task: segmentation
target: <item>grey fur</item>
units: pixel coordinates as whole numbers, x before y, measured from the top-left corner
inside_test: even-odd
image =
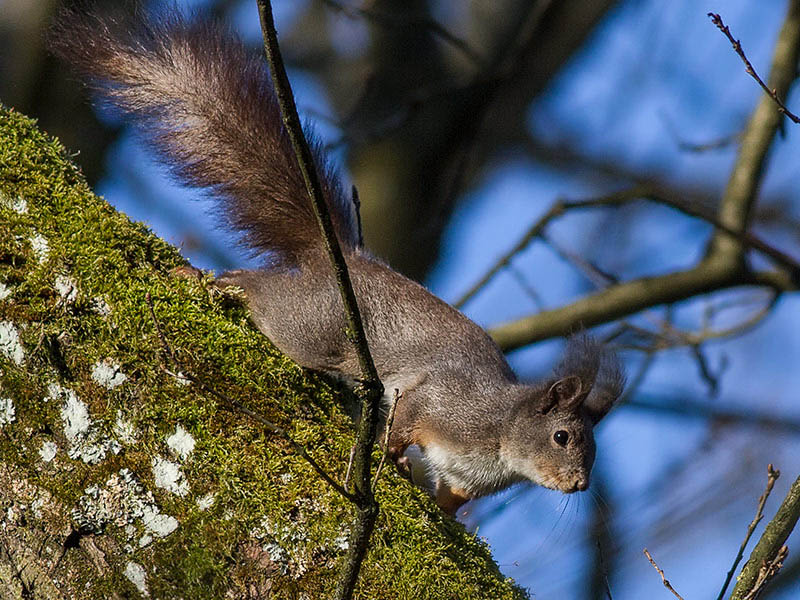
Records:
[[[232,229],[242,232],[249,248],[269,254],[268,269],[230,272],[219,277],[218,285],[239,285],[245,292],[255,325],[277,346],[300,365],[354,379],[360,372],[355,352],[347,337],[342,302],[293,153],[285,133],[262,59],[248,56],[237,37],[223,27],[172,14],[163,19],[118,23],[70,12],[63,15],[51,33],[51,48],[89,77],[103,94],[137,119],[144,136],[186,184],[211,189]],[[586,335],[574,338],[553,378],[538,385],[520,384],[493,340],[467,317],[359,248],[350,207],[334,171],[327,167],[317,144],[316,157],[338,235],[342,243],[373,357],[390,399],[396,388],[401,394],[390,441],[390,453],[399,464],[408,445],[419,444],[438,483],[436,500],[451,513],[467,499],[491,493],[524,479],[568,493],[586,488],[594,456],[593,426],[609,411],[623,388],[623,373],[615,356]],[[562,445],[553,438],[556,431],[568,436]]]

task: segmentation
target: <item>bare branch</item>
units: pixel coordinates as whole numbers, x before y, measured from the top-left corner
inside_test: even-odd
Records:
[[[490,333],[504,350],[510,350],[547,338],[566,335],[577,327],[590,327],[626,316],[650,307],[684,300],[697,295],[742,285],[768,285],[777,290],[797,290],[800,286],[800,269],[797,261],[753,236],[746,231],[764,169],[767,155],[780,125],[782,115],[775,111],[770,97],[763,97],[753,112],[744,131],[736,160],[717,214],[712,220],[703,215],[698,215],[712,223],[716,231],[704,259],[690,269],[655,277],[641,278],[614,286],[583,298],[571,304],[496,327]],[[775,46],[769,79],[779,96],[784,96],[794,80],[800,55],[800,0],[792,0]],[[752,272],[746,265],[744,252],[747,247],[755,248],[769,256],[782,267],[774,272]],[[663,201],[688,214],[693,210],[663,195],[658,201]],[[653,201],[659,195],[651,190]]]
[[[761,589],[768,579],[776,573],[786,553],[784,543],[794,528],[800,516],[800,476],[792,485],[773,519],[767,525],[762,535],[737,579],[734,589],[731,595],[731,600],[743,600],[754,597],[753,592]]]
[[[564,247],[544,231],[540,237],[555,253],[572,265],[598,289],[602,289],[611,284],[619,283],[619,279],[614,275],[602,269],[591,261]]]
[[[683,600],[682,596],[679,595],[677,591],[673,588],[669,581],[665,577],[663,570],[659,568],[655,561],[652,557],[647,549],[645,547],[644,553],[650,562],[653,567],[654,567],[661,577],[663,585],[677,598],[680,600]]]
[[[747,545],[756,527],[763,517],[763,509],[775,483],[780,476],[780,472],[773,469],[773,465],[769,464],[767,468],[768,478],[765,490],[760,497],[755,517],[751,522],[747,529],[746,535],[742,543],[731,567],[727,574],[725,581],[718,595],[717,600],[722,600],[729,584],[742,558]]]
[[[778,97],[776,88],[770,89],[764,82],[758,74],[748,59],[741,45],[740,41],[734,38],[728,26],[724,24],[723,20],[719,14],[710,12],[706,14],[711,18],[713,23],[729,40],[734,50],[739,56],[745,65],[747,73],[755,80],[768,96],[770,96],[777,105],[779,111],[785,115],[795,123],[800,123],[800,118],[793,114]]]
[[[727,148],[736,143],[738,143],[741,137],[741,131],[713,139],[703,142],[692,142],[683,138],[675,122],[664,111],[660,115],[661,119],[670,135],[674,140],[679,150],[694,153],[704,153]]]
[[[769,151],[784,121],[782,113],[776,110],[772,96],[762,96],[753,111],[743,132],[735,163],[721,200],[717,216],[720,222],[735,231],[746,231],[752,212],[758,198],[758,190],[764,173]],[[800,59],[800,1],[790,0],[787,12],[775,43],[769,72],[768,83],[778,97],[786,97],[797,75],[797,66]],[[732,263],[743,261],[743,247],[740,241],[725,232],[717,231],[709,248],[710,253],[719,255]]]
[[[559,200],[523,234],[514,246],[501,256],[489,270],[466,292],[454,303],[454,307],[461,308],[484,288],[501,271],[509,266],[514,258],[537,239],[543,239],[546,235],[546,227],[554,220],[571,211],[623,205],[640,200],[647,200],[668,206],[689,216],[704,220],[719,230],[733,237],[742,244],[763,253],[791,272],[791,276],[800,282],[800,262],[748,232],[739,232],[721,222],[717,218],[691,206],[666,191],[643,183],[625,190],[594,198],[574,201]],[[595,274],[602,274],[605,278],[614,280],[611,275],[595,268]],[[584,263],[581,268],[589,266]]]
[[[544,302],[540,294],[536,289],[528,280],[525,274],[516,266],[513,263],[508,265],[507,269],[518,285],[530,299],[538,311],[544,310]]]
[[[551,207],[540,219],[536,221],[511,249],[501,256],[491,268],[466,292],[456,301],[452,304],[457,308],[461,308],[490,282],[498,272],[510,264],[511,260],[537,238],[551,221],[562,214],[565,210],[562,202],[556,202]]]
[[[708,402],[700,402],[692,398],[668,395],[662,396],[636,394],[636,399],[627,400],[623,398],[625,408],[689,417],[690,418],[708,420],[750,428],[754,427],[763,429],[773,432],[785,432],[796,436],[800,435],[800,420],[760,413],[754,413],[752,409],[744,410],[719,406]],[[736,404],[731,400],[730,405]]]
[[[463,40],[452,33],[440,23],[433,19],[418,15],[408,15],[404,13],[392,13],[372,8],[360,8],[348,6],[336,0],[322,0],[330,9],[343,15],[350,19],[364,18],[385,27],[411,27],[425,29],[438,36],[444,41],[461,52],[472,62],[478,66],[482,66],[482,60],[478,53]]]

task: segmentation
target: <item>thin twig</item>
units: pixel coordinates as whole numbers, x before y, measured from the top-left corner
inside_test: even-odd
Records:
[[[679,150],[694,153],[703,153],[727,148],[736,143],[738,143],[742,136],[741,131],[704,142],[692,142],[687,140],[682,137],[675,122],[665,113],[660,113],[661,119],[670,135],[674,140]]]
[[[689,350],[697,364],[701,379],[706,383],[709,389],[709,397],[716,397],[718,393],[720,380],[727,365],[724,360],[717,372],[714,372],[709,364],[708,358],[703,351],[702,345],[698,343],[689,345]]]
[[[702,143],[694,143],[679,139],[677,141],[678,148],[683,151],[694,153],[703,153],[716,150],[726,149],[738,142],[741,137],[741,133],[737,133],[721,137]]]
[[[354,443],[350,449],[348,462],[344,481],[344,485],[345,489],[348,489],[350,484],[350,480],[352,473],[352,469],[355,456],[356,444]]]
[[[654,363],[656,355],[655,351],[647,351],[643,360],[635,374],[630,380],[618,401],[618,405],[628,405],[630,401],[637,393],[648,372]]]
[[[713,329],[706,324],[699,332],[684,331],[672,324],[665,328],[664,337],[665,343],[661,348],[671,348],[681,346],[697,346],[707,341],[740,335],[750,330],[759,324],[771,313],[781,296],[777,291],[771,290],[770,298],[756,311],[745,319],[729,327],[718,329]]]
[[[393,425],[395,414],[397,404],[401,396],[399,389],[395,389],[394,392],[393,401],[388,414],[385,427],[384,442],[384,449],[373,480],[372,486],[374,490],[380,475],[387,455],[389,450],[389,439]]]
[[[361,383],[362,387],[380,387],[379,377],[369,351],[363,324],[345,260],[335,232],[327,202],[318,175],[310,148],[305,138],[290,85],[281,56],[274,24],[270,0],[257,0],[265,48],[274,87],[286,131],[291,141],[299,167],[302,173],[308,194],[321,229],[326,247],[333,266],[345,309],[349,335],[357,353],[363,379]]]
[[[357,187],[352,184],[351,197],[354,208],[357,226],[358,247],[360,248],[364,246],[361,213],[361,203]]]
[[[355,497],[334,479],[315,461],[301,444],[294,440],[286,430],[252,410],[246,407],[236,400],[220,392],[214,387],[208,384],[181,363],[167,339],[156,316],[152,299],[149,292],[144,297],[163,350],[169,359],[179,370],[182,376],[219,400],[230,409],[237,411],[249,417],[287,441],[294,449],[332,488],[349,501],[355,502]],[[175,375],[165,368],[163,370],[169,374]]]
[[[596,541],[596,545],[600,564],[601,577],[604,590],[607,600],[613,600],[612,594],[609,581],[608,573],[603,553],[603,549],[599,537]]]
[[[645,547],[644,553],[650,562],[653,567],[654,567],[661,577],[663,585],[677,598],[680,600],[684,600],[672,586],[669,581],[665,577],[663,570],[659,568],[655,561],[652,557],[647,549]]]
[[[760,497],[755,517],[750,524],[747,529],[746,535],[742,543],[731,567],[727,574],[725,581],[717,597],[717,600],[722,600],[727,589],[739,564],[743,557],[744,552],[751,537],[758,524],[763,519],[763,509],[775,483],[780,475],[780,471],[773,470],[773,464],[767,466],[768,479],[765,490]]]
[[[525,275],[517,266],[512,263],[510,263],[507,267],[509,273],[515,280],[519,286],[531,300],[535,306],[537,310],[543,310],[545,305],[544,301],[534,286],[530,283]]]
[[[800,118],[791,112],[778,97],[776,89],[770,89],[758,74],[746,56],[742,48],[740,41],[734,38],[728,26],[724,24],[723,20],[719,14],[709,12],[708,15],[711,19],[713,23],[729,40],[734,50],[739,56],[745,65],[747,73],[755,80],[768,96],[770,96],[778,106],[778,110],[795,123],[800,123]]]
[[[499,258],[493,266],[466,292],[456,301],[452,305],[460,309],[492,280],[496,274],[509,264],[514,257],[525,249],[532,241],[536,239],[553,219],[563,214],[564,208],[563,203],[557,202],[552,205],[550,209],[531,226],[523,235],[514,246]]]
[[[334,597],[338,600],[349,600],[352,596],[376,521],[379,509],[371,485],[371,457],[378,423],[380,402],[384,390],[369,349],[363,323],[343,253],[339,244],[309,146],[304,135],[289,81],[281,55],[270,0],[257,0],[266,56],[285,128],[290,139],[335,273],[346,315],[347,328],[346,333],[357,355],[362,377],[355,391],[361,402],[361,415],[357,427],[353,474],[354,501],[358,510],[352,530],[348,552],[341,570]]]

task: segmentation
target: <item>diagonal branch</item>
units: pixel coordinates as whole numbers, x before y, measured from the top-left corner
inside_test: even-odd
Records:
[[[793,268],[788,274],[782,269],[775,272],[753,273],[745,264],[745,249],[750,235],[746,231],[770,147],[780,126],[782,115],[775,110],[771,98],[765,96],[760,100],[745,129],[736,162],[725,191],[714,223],[717,228],[706,255],[698,264],[688,270],[625,282],[585,297],[569,305],[498,326],[489,332],[503,349],[510,350],[547,338],[565,335],[580,327],[589,327],[627,316],[653,306],[687,299],[696,295],[742,285],[773,285],[776,289],[797,290],[800,280]],[[800,0],[792,0],[776,43],[769,80],[778,94],[785,97],[795,77],[800,56]]]
[[[664,572],[657,564],[647,549],[645,548],[643,551],[645,555],[648,559],[651,564],[660,576],[664,587],[668,589],[678,600],[683,600],[682,596],[675,590],[669,581],[665,576]]]
[[[762,570],[765,565],[776,565],[781,556],[785,555],[784,544],[800,517],[800,476],[792,485],[773,519],[767,525],[760,539],[738,577],[737,582],[731,595],[731,600],[743,600],[752,596],[751,592],[766,583]],[[768,576],[774,575],[773,571]]]
[[[732,172],[721,200],[718,217],[722,223],[737,231],[746,231],[758,194],[758,190],[772,143],[783,122],[782,114],[776,110],[772,97],[762,95],[743,132],[740,146]],[[774,48],[768,80],[769,85],[779,97],[786,97],[797,75],[797,67],[800,56],[800,0],[791,0]],[[730,261],[742,260],[742,245],[726,234],[716,233],[710,251],[726,255]]]

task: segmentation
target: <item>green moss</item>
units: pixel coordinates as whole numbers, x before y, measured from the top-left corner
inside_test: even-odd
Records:
[[[93,195],[58,143],[37,130],[33,122],[11,110],[0,108],[0,280],[12,293],[0,302],[0,320],[16,325],[26,356],[19,366],[0,352],[0,395],[13,399],[18,417],[0,435],[0,460],[13,464],[69,508],[75,506],[91,484],[101,488],[121,469],[130,469],[151,493],[161,513],[176,518],[180,526],[171,534],[140,545],[141,536],[149,533],[139,518],[125,526],[110,519],[104,526],[103,540],[110,569],[103,577],[92,571],[74,585],[88,585],[88,597],[106,597],[113,589],[135,598],[138,594],[122,573],[129,560],[144,566],[151,592],[158,597],[217,598],[232,589],[264,586],[276,597],[323,598],[331,593],[353,511],[284,441],[222,405],[213,395],[181,382],[168,372],[183,368],[290,431],[332,475],[343,475],[353,437],[353,426],[341,407],[342,392],[291,363],[250,326],[244,307],[212,293],[201,283],[170,276],[170,269],[185,263],[176,250]],[[500,575],[485,546],[437,509],[428,497],[386,468],[377,491],[382,511],[359,585],[358,597],[379,599],[426,598],[522,598],[525,594]],[[92,464],[67,456],[70,445],[62,418],[63,399],[46,399],[52,382],[69,389],[88,407],[94,440],[115,440],[114,427],[120,417],[132,425],[138,438]],[[180,465],[190,490],[183,498],[154,486],[153,457],[173,459],[165,442],[179,423],[197,440],[194,452]],[[129,378],[122,385],[108,390],[91,378],[94,365],[108,358]],[[182,364],[171,364],[162,348],[146,299],[148,293],[163,332]],[[59,274],[73,282],[78,294],[66,300],[54,285]],[[44,442],[56,442],[59,453],[46,464],[38,454]],[[196,500],[213,493],[213,506],[202,511]],[[45,256],[36,245],[43,238],[50,247]],[[27,203],[27,211],[20,212],[19,198]]]

